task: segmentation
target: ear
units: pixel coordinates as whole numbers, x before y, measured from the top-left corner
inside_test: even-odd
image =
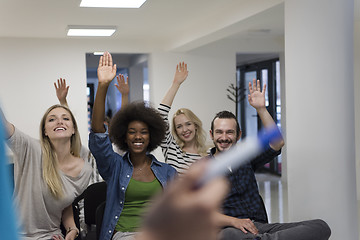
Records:
[[[237,141],[239,141],[241,137],[242,133],[242,131],[240,129],[239,136],[237,137]]]
[[[210,136],[213,141],[214,139],[212,130],[209,130]]]

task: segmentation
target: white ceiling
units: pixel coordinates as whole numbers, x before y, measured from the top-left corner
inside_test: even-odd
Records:
[[[246,38],[267,35],[282,36],[284,31],[282,0],[276,0],[163,0],[147,0],[141,8],[135,9],[79,8],[80,0],[0,0],[0,37],[33,38],[47,38],[66,39],[67,25],[117,26],[117,31],[110,39],[120,39],[124,41],[135,41],[139,43],[150,44],[161,46],[166,50],[181,51],[187,51],[224,38]]]

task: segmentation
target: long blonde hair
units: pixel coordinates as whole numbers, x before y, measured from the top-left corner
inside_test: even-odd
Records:
[[[70,115],[73,123],[74,129],[74,133],[71,137],[71,154],[76,157],[80,156],[81,145],[81,141],[80,136],[75,118],[70,109],[62,105],[54,105],[47,109],[47,110],[43,116],[40,125],[40,141],[42,148],[42,168],[44,182],[46,182],[51,192],[55,198],[59,199],[64,195],[63,188],[63,184],[60,176],[58,170],[58,162],[57,155],[51,142],[48,136],[45,135],[45,125],[46,119],[48,115],[53,109],[58,108],[62,108],[66,110]]]
[[[202,127],[202,122],[190,109],[184,108],[179,108],[175,113],[172,120],[172,133],[177,143],[180,147],[182,150],[183,146],[184,148],[185,142],[181,140],[176,131],[175,124],[175,117],[180,116],[178,115],[184,114],[189,120],[193,122],[196,128],[195,137],[195,145],[197,149],[199,154],[205,156],[207,151],[205,143],[206,141],[206,136],[205,132]]]

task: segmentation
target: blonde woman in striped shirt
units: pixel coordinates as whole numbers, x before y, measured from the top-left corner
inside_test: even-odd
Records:
[[[168,128],[166,134],[166,136],[161,145],[162,151],[165,158],[165,162],[171,165],[180,173],[185,172],[191,164],[195,162],[202,157],[207,155],[205,143],[206,139],[205,131],[203,129],[201,120],[190,110],[186,108],[180,108],[175,113],[172,119],[172,131]],[[168,117],[175,96],[180,86],[186,79],[188,75],[187,65],[183,62],[177,65],[174,79],[171,86],[162,100],[158,109],[166,122],[170,125]]]

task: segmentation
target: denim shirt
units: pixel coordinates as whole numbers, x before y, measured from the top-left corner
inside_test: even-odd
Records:
[[[113,232],[117,223],[124,206],[126,190],[133,173],[133,166],[129,158],[129,154],[127,152],[122,158],[122,156],[113,151],[112,145],[107,133],[95,133],[91,132],[89,138],[89,148],[96,160],[97,166],[100,174],[107,184],[107,195],[106,204],[100,236],[100,240],[108,240],[112,238]],[[152,161],[151,168],[155,176],[164,188],[169,180],[173,179],[176,174],[176,170],[169,165],[158,161],[153,155],[148,154]]]

